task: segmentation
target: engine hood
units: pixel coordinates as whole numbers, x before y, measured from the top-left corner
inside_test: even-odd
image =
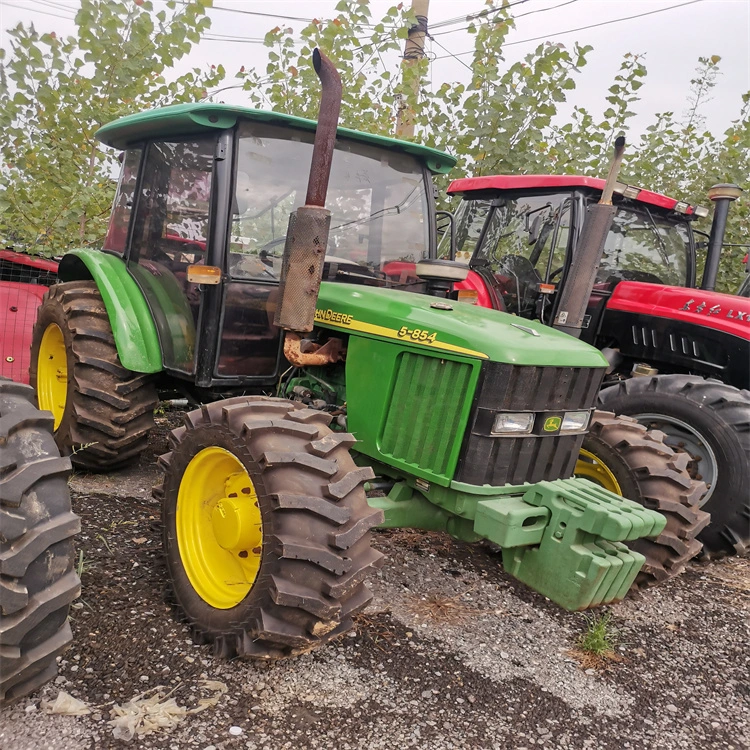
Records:
[[[603,368],[607,362],[598,350],[568,335],[549,328],[539,323],[504,313],[464,303],[403,291],[339,283],[322,282],[315,317],[315,325],[336,330],[344,330],[366,337],[391,339],[418,350],[428,349],[455,355],[518,365]]]
[[[745,340],[750,340],[750,299],[733,295],[716,292],[639,282],[622,281],[616,287],[607,304],[607,309],[677,320],[725,332],[739,337]]]

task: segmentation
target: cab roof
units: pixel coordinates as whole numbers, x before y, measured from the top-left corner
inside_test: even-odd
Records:
[[[454,180],[450,185],[447,192],[454,195],[482,191],[500,190],[509,191],[544,189],[587,188],[601,193],[605,185],[605,179],[578,175],[495,175]],[[618,183],[615,192],[645,203],[664,209],[690,215],[694,215],[696,207],[664,195],[647,190]],[[629,190],[632,195],[623,191]]]
[[[310,131],[316,131],[316,121],[277,112],[261,110],[240,106],[202,102],[162,107],[123,117],[100,128],[96,134],[97,139],[105,145],[121,149],[146,139],[170,137],[204,133],[233,127],[240,118]],[[338,137],[359,141],[374,146],[394,151],[400,151],[418,157],[432,173],[442,174],[448,173],[456,163],[456,158],[438,150],[420,144],[338,127]]]

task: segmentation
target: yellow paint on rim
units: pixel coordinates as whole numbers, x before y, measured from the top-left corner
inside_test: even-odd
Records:
[[[181,561],[191,585],[204,602],[217,609],[228,609],[238,605],[249,593],[255,581],[261,564],[262,552],[262,517],[254,485],[245,467],[235,455],[225,449],[215,446],[203,449],[193,457],[186,468],[180,483],[176,512],[177,543]]]
[[[52,322],[45,330],[40,343],[37,365],[37,393],[40,409],[52,412],[54,419],[54,430],[58,428],[63,418],[67,397],[68,374],[67,363],[67,355],[63,333],[59,326]]]
[[[622,497],[623,495],[620,485],[611,469],[592,453],[582,448],[581,447],[579,454],[574,473],[576,477],[585,478]]]

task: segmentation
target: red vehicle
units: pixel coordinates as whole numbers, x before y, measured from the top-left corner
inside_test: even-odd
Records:
[[[29,383],[29,371],[32,331],[36,316],[36,312],[48,287],[57,281],[57,262],[8,250],[0,250],[0,376],[20,382]]]
[[[708,211],[647,190],[618,183],[613,201],[616,209],[602,252],[593,283],[579,331],[582,339],[599,347],[612,365],[599,398],[603,408],[630,416],[668,435],[667,443],[689,453],[691,474],[709,485],[702,508],[712,514],[712,524],[699,535],[707,555],[750,552],[750,358],[750,298],[713,292],[728,204],[742,191],[729,185],[710,197],[718,202],[702,283],[696,280],[697,244],[691,221]],[[471,266],[467,279],[456,285],[461,298],[553,325],[565,324],[559,302],[566,284],[573,284],[571,269],[584,227],[588,206],[598,202],[605,180],[580,176],[543,175],[502,175],[455,180],[447,192],[463,198],[455,214],[455,258]]]

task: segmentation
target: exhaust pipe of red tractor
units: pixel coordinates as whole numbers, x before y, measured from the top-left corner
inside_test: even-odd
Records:
[[[282,263],[280,287],[280,303],[276,310],[274,323],[287,331],[308,332],[312,330],[323,269],[330,225],[330,212],[324,208],[330,174],[341,103],[342,87],[340,77],[331,61],[316,48],[313,53],[313,64],[321,82],[322,92],[305,204],[290,215]]]
[[[700,289],[714,291],[720,261],[721,251],[725,234],[729,207],[730,203],[739,198],[743,190],[735,184],[717,184],[709,189],[708,195],[715,205],[713,218],[708,245],[703,277]]]
[[[615,140],[615,151],[605,186],[598,204],[588,206],[578,249],[562,286],[553,327],[575,337],[580,338],[589,301],[609,230],[615,213],[612,198],[625,149],[625,138],[621,136]]]

